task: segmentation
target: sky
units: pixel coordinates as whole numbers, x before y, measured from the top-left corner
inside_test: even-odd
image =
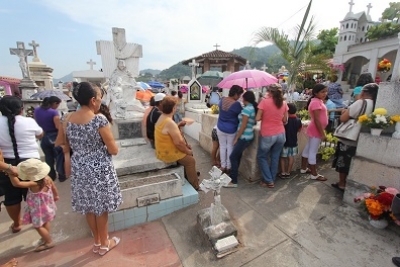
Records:
[[[301,22],[309,0],[287,0],[283,1],[259,0],[234,1],[229,0],[58,0],[0,0],[0,37],[0,76],[9,76],[22,79],[22,74],[18,64],[18,57],[10,54],[9,48],[16,48],[16,41],[25,42],[25,47],[31,49],[28,44],[33,40],[40,45],[37,49],[38,55],[42,62],[54,69],[53,77],[58,79],[75,71],[89,70],[90,66],[86,63],[91,59],[96,62],[94,69],[101,69],[101,59],[96,50],[96,40],[112,40],[112,27],[125,28],[127,42],[141,44],[143,48],[143,56],[139,62],[139,69],[166,69],[179,62],[215,50],[215,44],[219,45],[218,49],[228,52],[247,46],[253,46],[254,34],[263,27],[275,27],[293,36],[293,28]],[[311,9],[317,25],[317,31],[339,27],[339,23],[349,11],[349,2],[354,1],[353,12],[367,11],[367,4],[372,3],[370,14],[373,21],[378,21],[382,13],[392,0],[314,0]],[[261,43],[257,47],[264,47],[270,43]],[[32,61],[32,57],[28,57],[28,62]]]

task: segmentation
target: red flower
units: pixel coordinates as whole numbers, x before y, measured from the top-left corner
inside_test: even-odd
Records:
[[[374,198],[379,201],[382,205],[389,207],[391,206],[394,196],[392,194],[385,192],[383,192],[381,193]]]

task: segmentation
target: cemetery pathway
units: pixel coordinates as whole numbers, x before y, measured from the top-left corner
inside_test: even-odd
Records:
[[[196,215],[198,210],[209,207],[212,201],[212,194],[200,193],[199,203],[168,215],[159,220],[109,234],[121,237],[121,242],[119,246],[102,257],[91,252],[92,240],[89,235],[85,238],[61,242],[53,249],[39,253],[31,252],[34,246],[16,242],[30,242],[38,239],[37,233],[30,227],[25,227],[20,234],[11,234],[8,228],[11,223],[3,208],[0,219],[0,264],[14,257],[18,258],[19,266],[114,266],[148,266],[152,267],[171,266],[195,267],[200,266],[244,266],[248,267],[269,266],[302,266],[307,267],[332,266],[364,266],[394,266],[391,262],[391,257],[400,255],[400,245],[399,230],[394,226],[384,230],[374,229],[358,211],[342,202],[342,193],[329,185],[337,180],[337,173],[326,163],[320,172],[328,178],[327,182],[310,181],[303,175],[297,174],[286,180],[277,180],[275,189],[262,188],[256,183],[249,183],[239,178],[239,188],[222,189],[222,202],[228,210],[234,223],[238,230],[239,249],[234,253],[221,259],[216,259],[211,247],[203,238],[196,224]],[[201,179],[206,178],[211,165],[210,155],[202,149],[197,142],[188,137],[197,160],[197,166],[201,173]],[[63,219],[67,214],[57,214]],[[82,220],[82,228],[87,227]]]

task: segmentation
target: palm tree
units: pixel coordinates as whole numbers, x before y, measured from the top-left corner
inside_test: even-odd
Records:
[[[298,74],[307,70],[308,69],[319,69],[324,70],[327,68],[326,57],[319,55],[312,55],[312,49],[313,45],[312,41],[315,31],[314,17],[312,16],[307,26],[306,25],[311,7],[312,3],[312,0],[310,0],[301,24],[296,26],[295,30],[296,34],[295,40],[290,40],[288,34],[275,28],[269,27],[262,27],[259,31],[255,33],[254,40],[254,44],[256,45],[262,42],[271,42],[275,44],[281,52],[282,57],[290,64],[287,67],[289,73],[288,86],[294,91]]]

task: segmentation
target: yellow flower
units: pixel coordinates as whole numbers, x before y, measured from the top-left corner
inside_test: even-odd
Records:
[[[373,113],[375,115],[385,115],[387,114],[387,110],[384,108],[376,108]]]
[[[400,122],[400,115],[396,114],[398,115],[395,115],[391,116],[391,120],[395,122]]]
[[[358,118],[358,122],[362,123],[367,121],[368,120],[368,116],[365,114],[363,115],[362,115]]]

